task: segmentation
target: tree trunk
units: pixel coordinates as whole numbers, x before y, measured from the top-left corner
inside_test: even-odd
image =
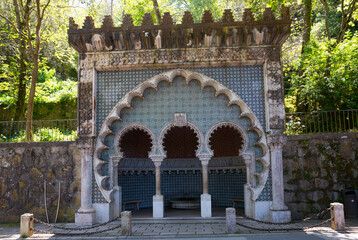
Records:
[[[157,16],[158,24],[161,24],[161,16],[158,3],[157,0],[153,0],[153,4],[156,15]]]
[[[304,0],[304,24],[303,28],[302,45],[302,51],[300,52],[304,53],[306,47],[310,40],[310,37],[312,25],[312,0]]]
[[[14,121],[20,121],[24,119],[25,106],[26,92],[26,73],[27,69],[26,64],[27,55],[26,44],[26,39],[24,39],[20,34],[19,53],[19,57],[18,62],[19,66],[18,85],[18,89],[16,105],[16,109],[14,119]]]
[[[324,6],[325,12],[325,24],[326,34],[329,41],[331,38],[329,26],[329,7],[327,1],[328,0],[321,0],[321,2]]]
[[[27,111],[26,128],[26,141],[31,141],[32,139],[32,123],[33,111],[34,99],[36,87],[36,83],[38,76],[38,70],[39,66],[38,59],[38,55],[35,55],[33,60],[34,62],[32,75],[30,92],[29,95]]]
[[[14,121],[19,121],[24,119],[25,106],[26,92],[26,74],[27,68],[26,63],[28,58],[27,55],[28,54],[27,49],[27,43],[25,35],[26,31],[26,24],[23,19],[29,19],[31,0],[27,0],[25,5],[20,8],[24,10],[22,15],[19,7],[19,3],[17,0],[13,0],[14,7],[16,19],[16,23],[19,33],[19,51],[18,66],[19,70],[18,81],[18,89]],[[22,19],[21,14],[23,17]]]
[[[338,44],[338,43],[342,41],[345,35],[345,32],[348,25],[352,18],[354,11],[355,13],[357,0],[352,0],[348,5],[348,9],[344,3],[344,0],[341,0],[341,8],[342,16],[340,32],[339,32],[336,43]]]

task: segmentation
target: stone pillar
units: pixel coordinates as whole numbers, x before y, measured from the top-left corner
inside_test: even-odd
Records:
[[[118,167],[119,163],[122,158],[121,156],[112,156],[111,159],[109,168],[110,168],[111,175],[110,176],[111,180],[110,182],[110,186],[114,191],[114,203],[113,210],[114,212],[113,217],[115,218],[119,217],[121,212],[122,212],[122,195],[121,188],[118,184]]]
[[[205,217],[205,218],[213,216],[212,215],[212,211],[211,196],[208,192],[208,163],[212,156],[210,155],[201,155],[199,156],[198,156],[202,166],[203,189],[203,193],[201,196],[201,217]]]
[[[227,233],[231,234],[236,232],[237,231],[236,216],[236,212],[235,208],[226,208],[226,227]]]
[[[20,237],[25,238],[27,237],[31,237],[33,235],[34,225],[34,215],[30,213],[26,213],[22,215],[21,214],[20,223]]]
[[[81,207],[75,215],[75,220],[76,224],[94,224],[95,220],[95,210],[92,205],[92,167],[93,147],[94,139],[89,137],[84,139],[84,138],[77,140],[77,146],[81,153]]]
[[[340,203],[331,203],[330,206],[334,208],[331,209],[331,218],[333,218],[331,221],[331,228],[337,231],[343,231],[345,230],[345,226],[344,209],[344,205]]]
[[[121,231],[122,235],[128,236],[132,234],[132,220],[131,211],[125,211],[121,212]]]
[[[251,197],[251,191],[248,189],[250,188],[254,186],[255,186],[254,176],[255,168],[254,170],[255,164],[254,166],[255,160],[255,153],[253,152],[247,152],[242,155],[246,168],[246,172],[247,182],[244,186],[244,201],[245,215],[250,217],[254,217],[254,202]]]
[[[290,222],[291,218],[291,213],[288,208],[284,203],[284,194],[283,173],[282,152],[283,146],[287,140],[287,136],[283,134],[276,134],[272,135],[268,135],[268,143],[270,151],[272,176],[272,190],[273,200],[272,204],[270,208],[270,219],[272,222],[279,223]]]
[[[154,197],[153,195],[153,218],[163,218],[164,216],[164,199],[162,194],[161,196],[161,174],[160,167],[162,162],[164,158],[164,156],[152,156],[151,159],[154,163],[155,167],[156,185],[156,193]]]

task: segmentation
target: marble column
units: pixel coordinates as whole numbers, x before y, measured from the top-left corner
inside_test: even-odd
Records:
[[[284,194],[283,173],[282,152],[284,144],[287,142],[287,136],[284,134],[273,134],[268,136],[268,144],[270,152],[271,161],[272,187],[272,191],[273,199],[272,204],[270,208],[270,221],[277,223],[289,222],[291,219],[291,213],[288,209],[284,202]]]
[[[118,167],[119,163],[122,158],[121,156],[112,156],[111,159],[109,169],[110,167],[110,186],[114,191],[114,195],[113,218],[115,218],[119,217],[121,212],[122,212],[122,193],[121,188],[118,184]]]
[[[211,196],[208,192],[208,163],[212,156],[210,155],[202,155],[198,156],[202,166],[203,189],[203,193],[201,196],[201,217],[203,217],[207,218],[212,216],[212,209]]]
[[[95,220],[95,210],[92,205],[92,166],[93,150],[94,139],[90,138],[82,139],[80,138],[76,143],[79,150],[81,154],[81,207],[75,215],[75,220],[76,224],[80,224],[84,225],[89,224],[94,224]]]
[[[246,169],[246,173],[247,181],[245,185],[244,186],[244,201],[245,215],[251,217],[255,217],[254,214],[254,202],[251,197],[251,191],[249,190],[251,187],[255,187],[255,180],[254,176],[255,168],[255,153],[253,152],[247,152],[241,155],[245,163]]]
[[[161,196],[161,174],[160,167],[162,162],[164,158],[163,156],[152,156],[151,159],[154,163],[155,167],[156,185],[156,193],[154,197],[153,195],[153,218],[163,218],[164,216],[164,199],[162,194]]]

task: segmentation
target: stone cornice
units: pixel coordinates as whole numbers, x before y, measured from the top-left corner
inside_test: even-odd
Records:
[[[225,10],[221,22],[214,22],[210,11],[204,11],[201,23],[194,23],[190,12],[185,12],[183,19],[181,24],[174,24],[172,18],[169,13],[164,13],[161,25],[154,25],[150,14],[145,14],[141,26],[134,26],[130,15],[125,15],[122,26],[118,27],[114,27],[111,16],[105,16],[101,28],[95,28],[93,19],[87,16],[81,30],[71,17],[68,31],[69,39],[69,43],[74,49],[80,53],[91,52],[101,52],[120,51],[137,50],[199,48],[204,47],[227,47],[260,46],[264,45],[275,46],[281,46],[290,34],[290,26],[291,22],[288,8],[283,6],[280,20],[275,19],[271,9],[267,7],[263,15],[263,20],[257,21],[254,18],[250,9],[245,9],[242,21],[235,21],[231,10]]]
[[[81,70],[91,69],[95,69],[98,71],[107,71],[139,68],[146,67],[173,67],[173,68],[186,66],[190,67],[195,66],[227,66],[250,65],[262,65],[266,60],[273,61],[280,61],[280,46],[255,46],[253,47],[221,47],[199,48],[169,49],[138,50],[128,51],[99,52],[95,53],[86,53],[80,58],[82,59],[80,63]],[[92,72],[81,72],[81,76],[92,80]]]

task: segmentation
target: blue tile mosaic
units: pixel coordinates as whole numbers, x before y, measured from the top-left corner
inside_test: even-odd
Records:
[[[162,194],[164,197],[164,203],[166,207],[170,206],[170,201],[179,198],[195,198],[200,199],[200,195],[202,194],[202,175],[200,171],[182,171],[176,172],[163,171],[161,175],[161,186]],[[211,194],[213,207],[227,207],[232,206],[232,201],[229,199],[244,199],[244,189],[243,187],[246,181],[246,174],[242,171],[225,172],[221,171],[212,171],[208,173],[209,185],[209,194]],[[133,174],[119,174],[119,184],[122,188],[122,197],[123,201],[141,200],[140,208],[148,208],[152,207],[152,199],[155,194],[155,174],[152,172],[148,172],[147,174],[134,172]],[[239,207],[243,207],[242,203]],[[127,207],[130,209],[131,205]]]
[[[236,106],[227,107],[227,99],[223,94],[214,99],[214,91],[210,86],[201,91],[199,82],[193,81],[187,85],[179,76],[170,87],[166,82],[161,82],[158,87],[158,92],[148,88],[144,93],[144,100],[137,98],[132,99],[133,110],[126,109],[121,112],[122,122],[115,122],[111,127],[115,132],[125,125],[134,122],[142,123],[150,128],[157,134],[164,125],[173,120],[174,112],[186,112],[187,118],[198,126],[204,134],[212,124],[224,120],[230,120],[238,123],[246,129],[251,125],[247,118],[239,119],[240,109]],[[188,68],[188,70],[199,72],[212,78],[223,84],[240,96],[256,115],[264,128],[265,126],[263,71],[262,66],[244,66],[240,67]],[[169,69],[146,69],[137,70],[102,72],[97,72],[96,128],[98,133],[106,117],[120,99],[140,83],[152,77],[168,70]],[[256,141],[258,136],[255,132],[249,131],[250,150],[255,152],[257,156],[262,156],[262,149],[251,145]],[[102,158],[108,161],[108,156],[113,154],[113,136],[109,136],[104,141],[111,149],[102,153]],[[268,200],[272,199],[270,179],[259,199]],[[93,202],[105,202],[95,183],[93,189]],[[216,206],[228,206],[229,198],[223,198],[224,193],[217,199],[212,199]],[[127,176],[129,184],[139,185],[145,181],[141,178],[131,179],[138,175]],[[246,179],[244,178],[239,181],[235,180],[233,184],[237,189],[243,188]],[[222,190],[222,186],[215,188],[215,180],[209,190],[214,195]],[[262,165],[257,162],[256,170],[261,171]],[[143,202],[143,206],[151,206],[151,196],[150,203]],[[170,175],[166,182],[171,182],[172,175]],[[202,173],[198,173],[192,179],[195,183],[194,179]],[[130,193],[127,198],[131,198],[134,193]],[[103,173],[109,171],[104,168]],[[234,184],[240,182],[241,186]],[[154,181],[151,188],[155,187]],[[239,196],[230,198],[241,198]],[[155,192],[149,194],[153,196]],[[220,178],[224,179],[220,174]]]
[[[186,68],[189,70],[201,73],[212,78],[221,83],[239,95],[255,114],[264,128],[265,128],[264,90],[263,75],[263,66],[241,66],[239,67],[218,67]],[[144,69],[142,70],[103,71],[97,73],[96,111],[96,128],[98,133],[105,119],[118,101],[139,84],[152,77],[171,69]]]

